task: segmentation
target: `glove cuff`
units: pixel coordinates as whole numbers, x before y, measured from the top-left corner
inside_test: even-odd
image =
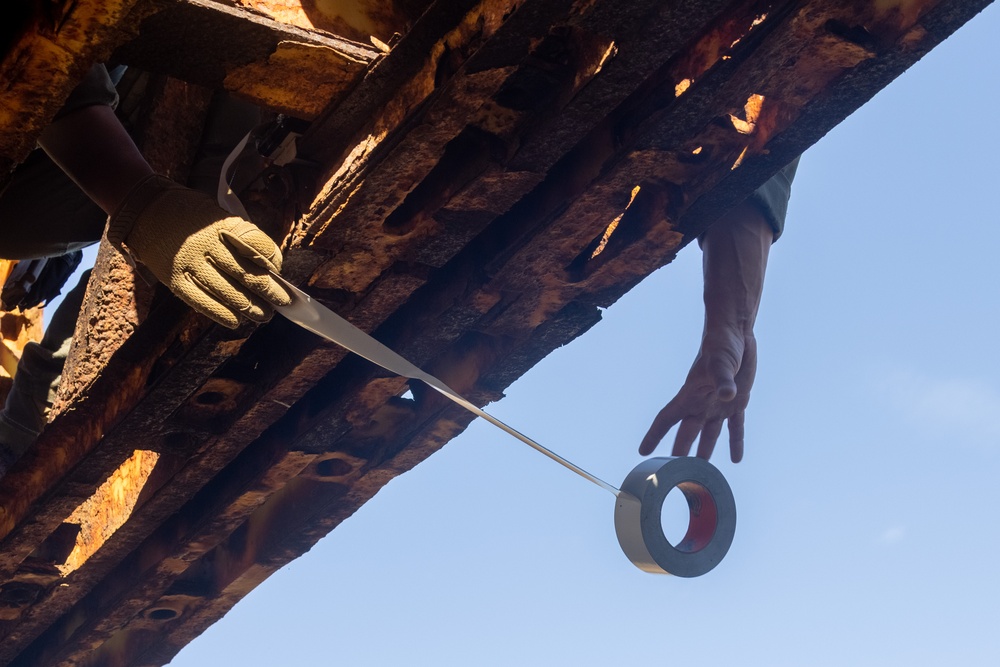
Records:
[[[133,187],[115,212],[111,215],[107,229],[107,240],[120,251],[127,255],[127,239],[133,228],[136,221],[147,207],[153,203],[164,193],[170,190],[184,188],[169,179],[156,174],[152,174],[143,178]]]

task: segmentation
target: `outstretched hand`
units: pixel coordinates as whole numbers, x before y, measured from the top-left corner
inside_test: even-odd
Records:
[[[640,445],[639,454],[646,455],[651,454],[663,438],[676,424],[680,424],[675,437],[672,456],[687,456],[700,433],[697,456],[706,460],[710,458],[721,433],[724,422],[728,422],[728,429],[731,461],[738,462],[743,458],[745,413],[756,371],[756,341],[752,335],[731,330],[706,333],[695,361],[683,385],[677,394],[658,414]]]
[[[755,204],[746,201],[732,210],[710,228],[702,238],[706,315],[701,347],[681,389],[659,413],[638,448],[641,455],[651,454],[669,431],[679,423],[672,452],[673,456],[687,456],[700,433],[697,457],[709,459],[720,436],[724,422],[728,422],[730,453],[733,463],[743,458],[745,412],[756,373],[757,349],[753,329],[763,287],[763,281],[773,230]]]

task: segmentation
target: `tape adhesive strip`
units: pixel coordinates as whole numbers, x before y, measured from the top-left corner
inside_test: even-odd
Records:
[[[688,577],[700,576],[713,569],[728,552],[735,534],[736,508],[732,491],[721,472],[705,460],[692,457],[659,457],[645,460],[633,469],[623,483],[616,503],[615,526],[621,548],[634,565],[647,572]],[[661,521],[663,501],[673,488],[679,489],[686,498],[690,514],[687,532],[677,545],[672,545],[665,536]]]
[[[293,297],[292,303],[286,306],[276,307],[277,311],[300,326],[319,335],[400,376],[422,381],[436,391],[467,410],[489,422],[553,460],[602,488],[617,496],[618,489],[562,457],[482,410],[449,387],[442,381],[426,372],[321,304],[277,274],[272,272],[272,277],[282,285]]]

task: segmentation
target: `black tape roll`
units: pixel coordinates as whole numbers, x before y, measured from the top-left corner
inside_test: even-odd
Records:
[[[734,538],[736,523],[736,507],[732,491],[721,472],[705,460],[691,457],[662,457],[645,460],[630,472],[623,483],[616,503],[615,526],[620,545],[628,558],[638,567],[647,572],[687,577],[699,576],[713,569],[726,555]],[[686,497],[690,513],[688,530],[678,545],[671,545],[664,534],[661,522],[662,507],[666,494],[677,487]]]

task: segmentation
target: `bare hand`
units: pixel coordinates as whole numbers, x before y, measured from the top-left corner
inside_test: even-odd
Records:
[[[756,342],[752,333],[744,334],[736,330],[731,329],[706,333],[697,357],[680,391],[658,414],[640,445],[639,454],[646,455],[652,453],[663,438],[676,424],[680,424],[675,439],[672,456],[687,456],[696,438],[701,435],[696,456],[705,459],[710,459],[721,432],[724,420],[728,422],[731,461],[738,462],[743,458],[745,410],[748,404],[756,370]]]

